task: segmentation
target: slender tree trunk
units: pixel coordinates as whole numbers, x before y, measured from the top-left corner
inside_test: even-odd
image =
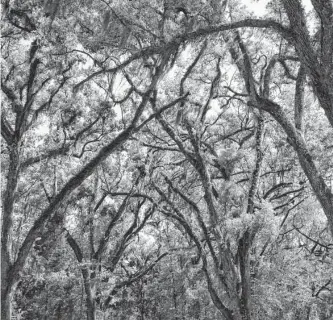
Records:
[[[0,319],[3,320],[11,320],[12,312],[12,298],[14,291],[15,293],[17,282],[18,284],[18,280],[14,279],[9,279],[9,281],[6,277],[1,279],[1,315]],[[1,263],[1,270],[3,267],[3,263]]]
[[[87,318],[87,320],[95,320],[95,303],[94,298],[93,291],[91,287],[90,279],[89,274],[89,270],[85,268],[85,269],[82,270],[83,279],[84,283],[84,288],[86,296]]]
[[[11,294],[4,294],[6,295],[1,295],[1,319],[4,320],[10,320],[11,318]],[[2,280],[1,286],[3,286],[3,282]],[[6,285],[5,283],[4,285]]]
[[[250,229],[246,230],[243,236],[239,241],[238,247],[239,267],[241,278],[240,312],[241,314],[242,320],[251,320],[251,290],[250,267],[250,250],[256,231],[255,226],[254,229]],[[256,136],[256,163],[253,171],[251,184],[248,197],[247,214],[254,214],[254,204],[255,195],[258,189],[263,157],[262,147],[264,131],[264,120],[262,112],[258,118],[258,122]]]
[[[6,249],[5,251],[2,245],[1,247],[1,319],[5,320],[10,319],[10,301],[8,293],[8,286],[7,277],[9,266],[9,260],[6,253]]]
[[[250,265],[250,261],[249,250],[251,245],[250,240],[251,236],[249,231],[246,231],[242,238],[240,239],[238,247],[239,265],[240,272],[241,278],[241,293],[239,305],[241,317],[242,320],[251,320],[250,313],[250,302],[251,298],[250,277],[249,271]]]
[[[139,282],[140,292],[140,320],[144,320],[145,318],[145,310],[144,295],[144,291],[142,281]]]
[[[6,187],[3,198],[3,208],[1,224],[1,320],[10,320],[11,314],[11,298],[12,288],[15,284],[15,278],[11,271],[12,267],[11,260],[11,243],[10,239],[12,223],[12,217],[15,195],[17,187],[19,172],[19,151],[18,144],[13,142],[9,147],[10,149],[10,161],[8,170]]]

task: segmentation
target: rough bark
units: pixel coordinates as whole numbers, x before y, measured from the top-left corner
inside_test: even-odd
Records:
[[[201,28],[195,31],[179,35],[169,42],[160,46],[150,47],[141,50],[133,55],[118,66],[104,70],[100,70],[90,75],[75,86],[74,90],[76,90],[88,81],[102,74],[115,73],[122,70],[132,62],[139,59],[149,57],[155,54],[162,54],[171,50],[170,48],[178,47],[189,41],[196,41],[200,38],[202,38],[225,31],[241,28],[263,28],[272,29],[276,31],[286,39],[292,41],[293,35],[289,28],[272,19],[253,19],[249,18],[240,21]]]
[[[323,178],[319,172],[309,151],[306,143],[301,133],[297,131],[294,125],[289,120],[283,111],[281,106],[268,99],[260,98],[258,97],[255,102],[250,100],[249,104],[267,112],[277,121],[284,130],[288,137],[290,142],[298,156],[301,166],[309,181],[319,201],[328,220],[331,233],[333,236],[333,195]]]
[[[156,85],[159,78],[162,73],[162,68],[154,77],[148,89],[142,98],[142,100],[137,109],[129,126],[124,130],[111,142],[102,148],[95,157],[86,164],[76,175],[69,179],[69,180],[58,194],[53,198],[51,202],[43,211],[39,217],[35,221],[24,240],[20,248],[16,259],[2,274],[5,279],[6,288],[2,288],[2,298],[5,301],[10,294],[15,283],[19,278],[19,274],[23,268],[27,257],[33,244],[34,240],[38,237],[41,230],[45,224],[75,189],[81,185],[83,181],[89,177],[94,172],[95,168],[111,154],[115,150],[125,142],[137,130],[136,125],[144,110],[150,98],[152,92]],[[10,230],[11,212],[12,201],[5,201],[4,203],[7,208],[8,213],[4,214],[4,227]],[[10,179],[17,181],[18,169],[13,167],[11,170],[14,172],[8,176],[8,184],[11,190],[14,189],[14,183]],[[7,244],[7,239],[2,232],[2,240]],[[13,194],[8,191],[8,199],[10,200]],[[22,134],[20,129],[18,133]]]
[[[250,269],[250,250],[256,231],[254,225],[252,228],[248,228],[239,240],[237,254],[239,262],[240,282],[241,286],[239,304],[240,312],[242,320],[251,320],[251,292]],[[257,96],[254,78],[250,58],[246,47],[242,40],[238,31],[234,31],[233,34],[234,40],[233,44],[229,49],[230,54],[243,78],[246,90],[249,96]],[[264,118],[261,110],[259,116],[257,117],[256,144],[256,159],[255,168],[253,169],[251,182],[247,202],[246,214],[254,214],[254,198],[259,185],[260,175],[263,159],[262,144],[264,129]],[[269,86],[268,84],[272,69],[277,61],[277,59],[273,59],[268,66],[264,79],[263,88],[263,96],[269,96]],[[225,40],[230,41],[229,36]]]
[[[319,173],[305,141],[300,131],[296,129],[295,125],[291,123],[281,106],[269,99],[270,70],[266,77],[264,91],[261,97],[256,91],[250,59],[244,45],[239,37],[234,37],[238,42],[242,56],[237,55],[237,50],[231,47],[231,54],[244,78],[244,81],[250,97],[248,104],[260,110],[266,111],[277,121],[284,130],[288,137],[290,142],[297,154],[302,168],[308,179],[319,201],[328,220],[331,234],[333,237],[333,195],[330,189],[325,182],[321,174]],[[333,103],[330,102],[330,88],[324,86],[326,82],[319,77],[322,70],[316,59],[314,51],[312,49],[303,14],[303,10],[298,0],[283,0],[290,22],[291,26],[294,31],[294,42],[302,64],[308,70],[308,74],[312,79],[312,83],[315,85],[314,90],[319,89],[316,93],[330,123],[333,127]],[[301,69],[298,79],[296,98],[297,103],[302,104],[303,96],[303,84],[305,75]],[[321,103],[320,94],[324,97]],[[301,117],[296,121],[301,122]],[[301,107],[298,104],[297,108]],[[332,116],[330,119],[330,112]],[[326,67],[331,68],[331,66]]]
[[[202,214],[196,204],[178,189],[172,185],[172,183],[167,177],[165,180],[172,190],[182,198],[197,212],[198,220],[204,234],[206,234],[206,238],[214,263],[215,274],[217,281],[213,283],[211,271],[208,270],[206,254],[201,245],[191,226],[186,220],[184,216],[173,202],[155,185],[153,185],[162,198],[172,209],[175,214],[162,209],[162,213],[178,221],[184,228],[186,232],[195,243],[199,251],[199,255],[202,259],[202,267],[207,281],[208,291],[215,306],[227,320],[241,320],[241,314],[238,308],[239,304],[238,297],[236,293],[236,281],[234,281],[237,276],[233,264],[232,258],[228,248],[224,248],[221,235],[215,226],[217,225],[217,214],[213,198],[212,183],[203,158],[202,157],[198,140],[190,125],[187,122],[186,126],[194,152],[188,150],[169,123],[160,116],[157,119],[163,128],[177,145],[181,151],[197,172],[201,182],[207,209],[211,222],[211,226],[210,230],[217,240],[218,248],[216,251],[210,243],[209,236],[207,232],[207,228],[200,216]],[[218,293],[221,289],[229,295],[228,301],[222,300]],[[227,306],[233,300],[233,308]],[[228,273],[228,276],[223,275]]]
[[[81,271],[83,282],[84,289],[86,297],[86,308],[87,320],[95,320],[95,303],[91,286],[89,269],[86,267],[82,267]],[[67,230],[66,238],[68,243],[72,249],[75,255],[78,262],[82,264],[83,256],[82,251],[78,244],[68,231]]]
[[[303,8],[299,0],[283,0],[282,2],[290,22],[290,26],[285,26],[273,19],[253,19],[249,18],[231,23],[214,25],[202,28],[192,32],[185,33],[176,37],[165,45],[146,48],[135,54],[118,66],[110,69],[102,70],[96,72],[80,82],[76,87],[77,88],[86,82],[99,75],[105,73],[113,73],[121,70],[133,61],[144,57],[148,57],[155,54],[160,54],[167,51],[172,47],[181,45],[189,41],[195,41],[202,38],[225,31],[243,28],[264,28],[274,30],[295,47],[301,61],[304,65],[310,78],[313,87],[321,106],[325,111],[327,117],[333,128],[333,92],[331,84],[333,80],[333,41],[332,20],[333,22],[332,6],[329,1],[311,0],[322,22],[322,31],[321,52],[319,56],[316,53],[312,44],[306,24]]]
[[[90,267],[85,266],[81,268],[81,271],[86,301],[86,306],[87,320],[95,320],[96,315],[95,288],[93,284],[96,277],[96,262],[101,261],[102,256],[110,239],[112,229],[113,229],[128,206],[128,202],[133,194],[136,184],[135,182],[129,193],[125,197],[116,213],[109,223],[105,230],[103,235],[100,240],[98,248],[96,252],[90,248],[90,260],[92,264]],[[113,272],[122,256],[128,242],[128,241],[142,229],[155,210],[155,205],[146,211],[145,217],[141,223],[137,225],[139,212],[146,200],[146,198],[137,205],[134,219],[131,225],[119,240],[112,255],[113,258],[108,270],[111,274]],[[75,239],[74,239],[67,230],[66,238],[67,242],[73,251],[78,262],[82,264],[83,258],[83,253],[81,248]],[[123,283],[125,285],[130,284],[138,280],[150,271],[155,264],[168,253],[165,253],[146,269],[134,277]],[[96,212],[108,194],[104,194],[93,209],[94,212]],[[121,288],[123,286],[121,285],[113,289],[113,291]],[[109,303],[111,299],[111,294],[110,297],[105,304]],[[136,180],[139,181],[140,177]]]
[[[299,70],[296,82],[295,91],[294,111],[295,125],[296,129],[300,131],[301,132],[303,132],[303,128],[304,106],[304,98],[305,84],[306,74],[303,65],[301,65],[299,69]]]
[[[256,231],[254,225],[254,229],[247,229],[239,241],[238,246],[239,270],[240,270],[241,280],[240,308],[242,317],[243,320],[251,320],[251,292],[250,269],[250,250]],[[247,211],[246,209],[247,214],[254,214],[254,198],[258,189],[261,170],[263,158],[262,145],[264,130],[264,121],[262,113],[258,118],[256,137],[256,163],[252,175],[252,179],[248,196]]]
[[[320,33],[321,35],[320,52],[316,53],[311,41],[308,29],[307,29],[305,16],[303,7],[299,0],[283,0],[282,3],[289,19],[290,25],[293,35],[293,39],[291,42],[295,47],[301,61],[304,65],[311,80],[312,86],[321,106],[324,110],[327,118],[333,128],[333,92],[332,88],[333,74],[333,17],[333,13],[332,4],[328,1],[313,0],[312,3],[321,21],[321,28]]]

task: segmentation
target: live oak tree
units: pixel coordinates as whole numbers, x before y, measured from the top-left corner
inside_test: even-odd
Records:
[[[80,197],[75,197],[73,212],[79,210],[76,215],[67,217],[72,221],[84,219],[83,226],[73,228],[77,236],[70,230],[65,230],[67,243],[73,251],[81,270],[86,297],[87,319],[95,319],[97,310],[104,313],[110,307],[113,295],[124,286],[127,286],[137,281],[152,269],[156,263],[164,257],[166,253],[156,257],[154,262],[150,261],[144,264],[133,274],[127,274],[128,278],[117,284],[113,289],[103,288],[102,282],[106,283],[103,287],[109,287],[109,279],[114,277],[113,273],[122,259],[129,245],[145,226],[146,223],[154,213],[155,206],[146,206],[145,199],[138,200],[132,197],[138,190],[142,178],[137,168],[133,168],[133,177],[129,177],[130,168],[121,162],[125,162],[124,152],[120,153],[116,162],[111,164],[108,160],[103,166],[105,168],[98,173],[101,177],[97,176],[92,184],[94,189],[89,188],[89,180],[78,189]],[[124,191],[127,183],[129,190],[120,201],[113,196],[117,193],[117,187]],[[114,168],[109,174],[107,168]],[[86,230],[82,237],[82,229]],[[150,256],[155,254],[151,251]],[[70,210],[70,206],[66,208]]]
[[[2,319],[9,319],[11,295],[14,289],[34,241],[42,234],[54,233],[65,213],[64,207],[72,192],[81,185],[108,156],[118,148],[145,123],[138,124],[158,80],[166,69],[172,51],[163,52],[161,59],[153,64],[152,68],[142,73],[143,79],[139,94],[129,85],[129,90],[125,97],[119,98],[113,95],[114,85],[111,79],[110,96],[103,97],[99,90],[91,103],[84,97],[93,92],[86,86],[79,93],[77,83],[87,63],[82,56],[91,58],[95,64],[102,67],[102,63],[85,51],[80,49],[80,42],[85,49],[89,43],[89,33],[98,32],[98,27],[94,32],[81,22],[78,12],[72,19],[67,19],[74,11],[75,3],[60,8],[62,12],[58,14],[59,8],[51,7],[54,13],[50,14],[48,7],[43,8],[37,0],[31,5],[22,6],[18,3],[9,4],[5,11],[6,15],[3,49],[5,60],[2,82],[2,89],[4,96],[1,131],[4,143],[6,184],[3,193],[2,243],[1,249],[2,265],[1,275]],[[54,167],[52,191],[47,191],[50,186],[44,186],[43,177],[27,177],[26,172],[33,174],[44,169],[44,162],[72,152],[71,158],[78,158],[76,165],[72,164],[68,171],[61,172],[61,178],[56,165]],[[39,213],[29,221],[31,227],[24,231],[23,239],[18,237],[18,243],[12,243],[13,228],[20,219],[18,205],[24,205],[21,200],[22,192],[27,193],[25,200],[28,205],[25,210],[37,210]],[[43,115],[45,122],[50,125],[49,138],[42,141],[47,148],[48,139],[52,139],[56,146],[41,151],[33,138]],[[125,104],[122,124],[118,126],[107,119],[114,114],[112,106]],[[86,11],[89,23],[96,24],[95,13]],[[117,63],[105,60],[103,68]],[[63,31],[74,27],[74,33],[65,32],[65,39]],[[95,142],[98,147],[94,149],[86,148]],[[29,152],[33,148],[38,154],[30,156]],[[125,64],[131,69],[130,62],[136,60],[133,58]],[[26,48],[25,52],[16,50],[22,47]],[[14,244],[18,249],[13,253],[12,248]],[[152,120],[154,116],[146,118],[146,122]],[[81,62],[84,66],[73,67]],[[121,51],[119,43],[114,43]],[[119,67],[113,66],[115,73]],[[37,203],[32,200],[37,195]],[[79,31],[75,34],[75,25]],[[85,11],[90,7],[84,6]],[[103,88],[103,84],[96,83]]]
[[[227,14],[232,13],[232,4],[227,12],[226,2],[219,4],[213,1],[210,6],[204,8],[196,19],[190,15],[191,19],[178,23],[177,31],[180,32],[174,38],[165,44],[145,49],[140,54],[150,54],[157,53],[188,42],[238,28],[249,28],[268,29],[280,37],[281,45],[278,49],[275,56],[267,62],[266,75],[265,79],[266,87],[265,91],[269,90],[271,79],[270,75],[276,63],[282,63],[286,71],[286,76],[293,78],[286,61],[299,61],[303,69],[299,72],[296,88],[294,106],[296,118],[294,122],[290,121],[280,105],[271,99],[266,94],[258,92],[256,75],[253,73],[251,60],[247,51],[246,46],[237,32],[221,38],[227,41],[231,41],[232,53],[233,58],[237,59],[236,63],[244,79],[247,92],[249,105],[269,113],[282,127],[286,133],[298,156],[299,160],[326,215],[332,229],[332,194],[323,176],[318,171],[304,140],[297,130],[302,127],[304,85],[305,78],[308,77],[310,86],[318,100],[319,107],[324,111],[328,121],[332,127],[332,109],[330,84],[332,80],[332,38],[332,1],[313,1],[312,5],[316,15],[312,28],[316,28],[312,40],[302,4],[299,0],[287,1],[282,1],[278,8],[272,7],[281,14],[276,18],[258,19],[247,18],[220,24],[221,19],[226,20],[230,19]],[[193,14],[197,12],[200,2],[190,5],[184,2],[183,9]],[[164,25],[168,16],[162,16]],[[166,5],[166,13],[169,13],[170,7]],[[284,56],[290,51],[293,56]],[[87,79],[103,72],[99,71]],[[161,31],[165,32],[164,27]]]
[[[158,153],[167,153],[171,154],[163,161],[159,161],[156,165],[164,167],[157,181],[153,180],[152,184],[164,205],[159,209],[162,214],[175,220],[184,230],[197,248],[197,256],[192,257],[195,265],[202,259],[202,268],[205,274],[209,292],[214,303],[226,319],[239,319],[243,317],[250,317],[250,305],[251,291],[249,251],[252,247],[252,241],[261,228],[270,228],[265,223],[274,223],[274,219],[270,210],[258,206],[256,197],[263,159],[262,149],[263,127],[263,119],[259,119],[257,130],[253,124],[258,122],[254,119],[238,118],[238,124],[226,110],[241,107],[231,103],[230,109],[228,103],[222,107],[222,111],[210,116],[209,121],[202,122],[202,108],[193,108],[194,102],[191,101],[184,112],[186,116],[182,124],[175,128],[172,125],[173,113],[169,114],[167,120],[161,115],[157,119],[165,132],[164,136],[159,136],[158,142],[147,142],[143,144]],[[266,198],[271,194],[270,200],[274,201],[274,194],[277,199],[282,199],[289,194],[300,194],[303,188],[280,194],[279,186],[275,183],[265,192]],[[245,154],[242,148],[246,141],[251,141],[254,135],[255,145],[247,153],[254,152],[253,168],[242,162]],[[232,180],[233,171],[242,168],[237,174],[241,182],[245,183],[243,191],[240,187],[236,188],[236,183]],[[228,128],[227,134],[221,135],[214,127]],[[251,244],[246,248],[243,241],[245,237],[251,237]],[[159,134],[154,130],[149,130],[146,134],[152,138]],[[267,176],[276,174],[274,170],[262,174]],[[287,200],[283,205],[277,206],[276,210],[289,204]],[[232,130],[224,120],[225,119],[233,124]],[[237,151],[236,142],[241,148]],[[257,212],[253,217],[255,206]],[[201,101],[203,97],[196,97]],[[241,178],[245,173],[245,179]]]
[[[332,86],[333,68],[333,3],[329,0],[312,0],[307,14],[301,0],[284,0],[269,3],[267,18],[252,18],[236,1],[167,1],[87,2],[34,1],[24,4],[17,1],[4,3],[2,35],[2,111],[1,126],[4,186],[2,191],[3,207],[1,242],[1,275],[2,319],[9,319],[11,298],[31,253],[31,247],[40,245],[40,238],[52,244],[57,237],[64,234],[64,222],[68,214],[67,208],[80,203],[79,189],[86,183],[92,183],[92,175],[129,140],[147,153],[147,163],[138,167],[139,175],[145,175],[143,189],[134,196],[128,188],[116,196],[139,205],[144,199],[188,238],[190,244],[195,247],[192,263],[202,269],[213,304],[228,319],[250,319],[278,307],[275,302],[266,310],[263,303],[253,300],[255,289],[263,297],[271,278],[256,270],[272,271],[266,261],[280,262],[273,254],[293,260],[282,248],[289,246],[296,252],[295,242],[299,242],[302,252],[300,256],[305,265],[315,256],[330,267],[329,253],[331,245],[327,230],[333,235],[333,199],[330,183],[332,172],[332,152],[333,100]],[[314,306],[331,287],[331,281],[324,271],[312,290],[299,269],[295,267],[291,273],[302,280]],[[312,196],[307,179],[329,223],[326,229],[324,218],[316,229],[304,219]],[[278,244],[267,235],[277,220],[281,230]],[[302,316],[299,310],[285,308],[295,317],[311,317],[311,306]],[[81,258],[73,237],[67,230],[67,237],[76,249],[76,258]],[[305,177],[294,162],[291,147],[295,152]],[[289,284],[284,287],[288,293],[294,285]]]

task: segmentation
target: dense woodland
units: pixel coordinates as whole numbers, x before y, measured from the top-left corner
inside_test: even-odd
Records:
[[[1,168],[2,190],[1,269],[1,319],[128,320],[260,320],[328,320],[333,318],[333,0],[265,0],[265,13],[257,17],[250,7],[258,1],[210,0],[3,0],[1,32]]]

